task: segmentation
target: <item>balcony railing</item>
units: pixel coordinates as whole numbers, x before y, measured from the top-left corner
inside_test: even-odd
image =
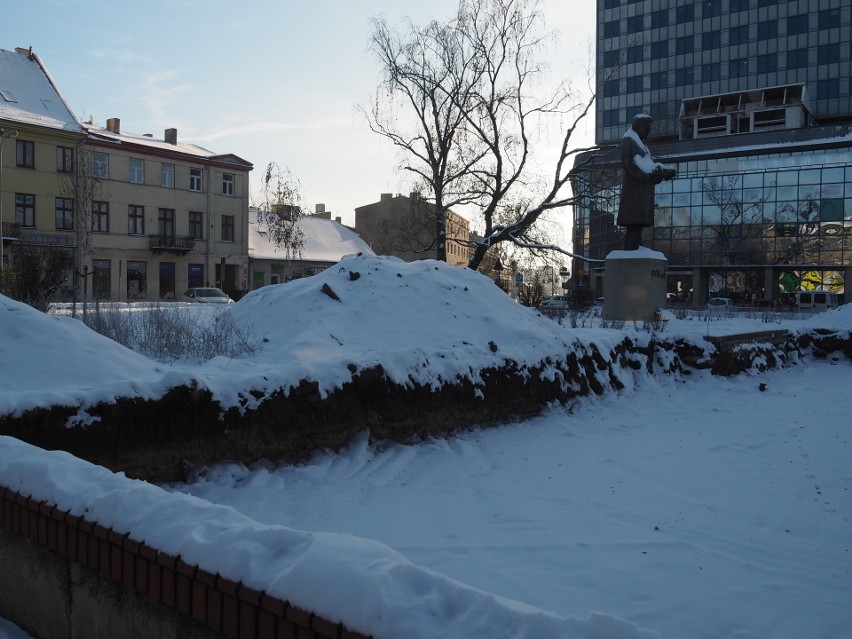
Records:
[[[149,249],[156,254],[163,252],[169,252],[179,254],[184,254],[190,252],[194,247],[195,240],[190,236],[180,236],[172,235],[157,234],[153,235],[149,235]]]

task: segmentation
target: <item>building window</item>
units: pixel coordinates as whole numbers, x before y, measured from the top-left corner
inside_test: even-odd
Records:
[[[716,31],[704,32],[702,35],[702,50],[708,50],[722,47],[721,46],[721,32],[717,30]]]
[[[693,84],[694,80],[694,70],[691,66],[686,68],[681,68],[676,70],[675,79],[676,77],[676,86],[687,86]]]
[[[677,7],[675,11],[676,11],[676,22],[679,24],[694,21],[694,4],[688,4],[686,5]]]
[[[658,41],[660,42],[655,42],[650,45],[650,51],[651,59],[659,59],[663,58],[668,57],[668,41]]]
[[[759,55],[757,59],[757,73],[769,73],[777,71],[777,54],[773,53],[771,54]]]
[[[694,49],[694,40],[693,36],[684,36],[676,39],[676,55],[682,55],[692,53]]]
[[[730,0],[730,12],[734,13],[747,10],[749,8],[749,4],[750,0]]]
[[[144,160],[136,158],[130,158],[129,163],[129,180],[131,183],[142,184],[144,183]]]
[[[838,98],[840,94],[839,78],[832,78],[834,79],[821,80],[817,82],[817,99],[829,99]]]
[[[73,230],[74,226],[73,215],[73,198],[55,197],[55,226],[56,230]]]
[[[58,146],[56,149],[56,168],[57,172],[63,172],[67,173],[73,171],[73,149],[71,148]]]
[[[110,260],[94,259],[92,261],[93,270],[92,285],[92,293],[94,298],[103,300],[110,298],[110,289],[111,269]]]
[[[174,209],[170,209],[160,208],[158,218],[158,233],[163,236],[171,237],[175,237],[175,213]]]
[[[109,233],[109,206],[108,202],[97,201],[92,203],[92,231],[98,233]]]
[[[619,95],[619,81],[620,80],[616,79],[604,81],[603,88],[603,97],[611,97]]]
[[[821,30],[839,26],[840,24],[840,8],[832,8],[819,11],[818,16],[818,28]]]
[[[204,264],[191,264],[188,265],[188,287],[200,287],[204,286]]]
[[[222,241],[227,242],[234,242],[234,216],[230,215],[222,215],[221,229]]]
[[[635,75],[627,78],[626,83],[626,93],[635,93],[643,91],[643,75]]]
[[[835,44],[819,45],[817,52],[817,60],[819,65],[839,62],[840,56],[840,47],[839,43],[834,43]]]
[[[196,240],[203,240],[203,212],[191,211],[189,213],[189,236]]]
[[[169,188],[173,188],[175,183],[174,180],[175,168],[173,164],[165,163],[161,163],[161,186]]]
[[[719,81],[721,78],[721,67],[719,63],[710,63],[702,66],[702,82],[706,82]]]
[[[15,198],[15,223],[23,227],[35,227],[35,196],[31,194],[16,193]]]
[[[644,15],[641,14],[636,16],[628,18],[627,21],[627,33],[630,34],[638,33],[642,31],[644,27]]]
[[[16,140],[16,166],[21,167],[34,168],[34,142],[23,140]]]
[[[128,210],[128,235],[144,235],[144,207],[135,205],[129,205]]]
[[[786,59],[787,63],[786,65],[787,69],[805,68],[808,64],[808,48],[801,48],[803,49],[792,50],[788,51]]]
[[[604,8],[606,9],[615,8],[619,6],[620,4],[620,0],[604,0]]]
[[[717,17],[721,15],[721,0],[703,0],[702,5],[702,18]]]
[[[615,67],[620,65],[620,60],[621,58],[619,49],[609,51],[605,51],[603,55],[603,59],[604,67],[607,68]]]
[[[175,274],[176,270],[174,262],[160,262],[159,267],[159,296],[163,299],[175,299]]]
[[[773,6],[777,5],[778,0],[758,0],[758,7],[764,7]]]
[[[627,63],[635,63],[642,62],[643,60],[644,47],[640,45],[636,46],[628,47],[627,52]]]
[[[127,299],[143,299],[147,297],[147,263],[143,261],[127,261]]]
[[[615,37],[620,35],[620,21],[616,20],[612,21],[604,22],[604,37],[607,38]]]
[[[201,169],[195,168],[191,168],[190,171],[190,187],[189,187],[191,191],[200,192],[202,191],[202,176]]]
[[[809,24],[809,14],[798,14],[800,15],[790,16],[787,19],[787,35],[795,35],[807,33]]]
[[[616,126],[620,124],[619,115],[619,109],[609,109],[603,111],[603,126]]]
[[[234,194],[234,174],[223,174],[222,179],[222,195],[233,196]]]
[[[731,60],[729,63],[729,77],[731,78],[744,77],[748,75],[748,58],[740,58],[742,59]]]
[[[749,39],[749,29],[748,24],[736,27],[732,27],[729,32],[729,45],[733,46],[748,43]]]
[[[92,175],[97,178],[109,179],[109,158],[108,154],[101,152],[93,152],[92,159]]]
[[[669,13],[667,9],[663,9],[651,12],[651,28],[661,28],[669,25]]]
[[[774,20],[759,22],[757,28],[757,36],[758,40],[776,39],[778,35],[778,23]]]
[[[664,89],[668,88],[668,72],[659,72],[657,73],[652,73],[650,81],[650,88],[653,90],[660,89]]]

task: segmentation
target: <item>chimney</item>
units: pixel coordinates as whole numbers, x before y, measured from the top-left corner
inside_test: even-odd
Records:
[[[324,213],[325,211],[325,204],[323,203],[318,203],[316,204],[315,205],[315,213]]]
[[[173,145],[177,144],[177,128],[170,128],[165,130],[165,138],[164,136],[165,142]]]
[[[337,224],[342,224],[342,217],[338,216],[335,217],[335,222],[339,223]]]
[[[393,199],[393,194],[391,193],[382,193],[380,196],[380,201],[389,200]]]
[[[120,133],[120,118],[108,118],[106,124],[107,130],[113,133],[118,134]]]

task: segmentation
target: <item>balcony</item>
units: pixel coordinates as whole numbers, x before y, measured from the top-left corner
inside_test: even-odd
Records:
[[[181,236],[159,234],[149,235],[149,248],[155,255],[164,252],[179,254],[185,254],[191,251],[194,247],[195,240],[190,236]]]

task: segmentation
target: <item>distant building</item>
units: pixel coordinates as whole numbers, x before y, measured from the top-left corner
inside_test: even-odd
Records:
[[[313,275],[339,262],[345,255],[361,253],[373,254],[372,249],[351,229],[341,224],[339,218],[331,220],[323,205],[317,205],[317,214],[300,217],[296,224],[302,233],[302,245],[299,251],[289,256],[284,248],[276,247],[257,222],[256,211],[253,212],[249,226],[249,267],[251,274],[251,289],[257,289],[266,285],[282,283],[290,280]]]
[[[372,248],[376,254],[397,256],[406,261],[437,258],[435,205],[414,193],[409,196],[381,194],[379,202],[355,208],[355,230]],[[445,222],[447,263],[458,266],[468,266],[470,252],[469,244],[470,230],[469,220],[448,209]]]
[[[90,122],[81,125],[66,104],[41,61],[31,51],[18,49],[14,52],[0,50],[0,126],[4,131],[0,196],[2,200],[4,261],[20,242],[35,242],[65,247],[76,255],[76,271],[91,274],[86,287],[90,298],[109,300],[172,299],[191,286],[219,286],[238,299],[248,287],[248,212],[250,163],[232,154],[217,154],[196,145],[178,141],[177,129],[167,129],[161,138],[124,132],[117,117],[108,120],[104,128]],[[69,271],[68,290],[74,285]],[[13,138],[6,137],[13,130],[18,134]]]
[[[603,147],[615,147],[637,113],[646,112],[655,119],[649,146],[656,157],[677,166],[678,178],[657,186],[655,224],[644,233],[643,244],[667,255],[669,292],[702,304],[711,295],[727,295],[748,303],[757,298],[789,298],[798,289],[826,288],[842,294],[852,269],[852,6],[847,0],[710,0],[661,3],[657,0],[597,0],[597,63],[596,142]],[[574,167],[584,166],[572,183],[581,203],[574,210],[573,237],[575,253],[598,260],[623,244],[622,229],[615,225],[621,181],[617,154],[607,150],[579,155]],[[577,261],[571,271],[585,274],[583,283],[604,295],[601,265]]]

